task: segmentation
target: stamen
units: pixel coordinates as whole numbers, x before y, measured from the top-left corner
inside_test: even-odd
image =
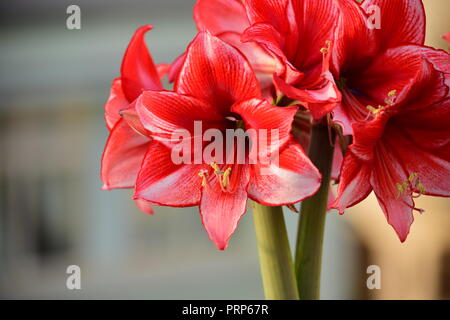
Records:
[[[381,112],[384,108],[384,107],[380,105],[376,108],[370,105],[369,104],[366,108],[374,115],[376,115]]]
[[[395,103],[395,99],[397,94],[397,91],[396,90],[392,90],[388,92],[387,97],[384,101],[386,105],[382,106],[380,105],[376,108],[370,105],[369,104],[366,108],[374,115],[376,115],[378,114],[382,111],[388,106],[392,105]]]
[[[227,168],[223,174],[222,180],[222,184],[224,188],[228,187],[229,185],[229,177],[231,173],[231,167],[230,167],[228,168]]]
[[[208,171],[206,170],[201,170],[198,174],[198,176],[202,178],[202,185],[204,188],[207,184],[207,179],[209,176]]]
[[[323,54],[328,54],[330,51],[331,46],[331,42],[332,41],[329,40],[325,41],[325,43],[326,47],[321,48],[320,51]]]
[[[419,177],[417,173],[411,173],[410,176],[406,180],[401,183],[397,183],[396,185],[398,192],[397,199],[398,199],[404,194],[408,192],[411,197],[413,198],[417,198],[421,195],[425,194],[426,190],[423,184],[420,182]],[[408,202],[404,201],[407,206],[409,207],[413,210],[417,211],[422,214],[425,210],[418,208],[417,208],[413,205],[409,204]]]
[[[398,199],[402,195],[407,192],[411,192],[410,193],[413,198],[417,198],[421,195],[425,194],[426,190],[425,186],[421,183],[419,177],[417,173],[411,173],[409,177],[404,181],[401,183],[397,183],[396,185],[397,189],[399,192],[397,198]],[[418,194],[417,192],[416,190],[418,190]]]
[[[214,162],[209,165],[214,169],[214,174],[216,175],[222,191],[227,192],[231,192],[230,187],[230,183],[229,176],[230,178],[232,168],[230,167],[228,168],[224,171],[220,170],[220,167]]]

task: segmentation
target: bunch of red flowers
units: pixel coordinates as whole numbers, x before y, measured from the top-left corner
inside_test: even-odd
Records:
[[[151,212],[151,204],[176,207],[199,206],[203,224],[211,239],[220,249],[224,249],[246,209],[248,198],[267,206],[292,205],[314,195],[321,183],[321,174],[303,151],[309,144],[311,126],[322,123],[329,127],[331,143],[336,144],[332,178],[338,182],[338,194],[328,205],[342,213],[374,192],[389,224],[393,226],[402,242],[406,239],[413,221],[414,200],[418,195],[450,196],[450,113],[449,90],[450,57],[448,53],[425,46],[425,15],[421,0],[367,0],[362,4],[354,0],[199,0],[193,11],[199,33],[184,52],[170,65],[163,64],[155,66],[144,42],[144,34],[152,28],[147,25],[138,29],[131,40],[122,62],[121,76],[113,81],[110,96],[105,106],[106,123],[110,133],[103,156],[101,174],[105,189],[134,188],[134,198],[145,212]],[[261,132],[278,129],[278,135],[269,135],[266,153],[279,155],[277,164],[255,161],[248,150],[242,151],[246,161],[205,162],[175,163],[171,154],[180,146],[171,136],[180,130],[188,131],[193,144],[198,137],[193,124],[199,120],[204,130],[254,129],[255,134],[249,136],[250,144],[261,138]],[[377,6],[379,15],[377,27],[369,24],[368,6]],[[201,150],[194,146],[190,151],[194,157],[210,145],[211,141],[200,140]],[[167,75],[174,84],[171,92],[162,87],[161,78]]]

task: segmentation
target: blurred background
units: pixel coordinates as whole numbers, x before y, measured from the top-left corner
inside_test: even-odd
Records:
[[[108,96],[111,81],[118,76],[122,55],[135,29],[143,24],[152,24],[155,28],[145,37],[156,63],[170,62],[182,52],[196,33],[191,13],[194,0],[120,0],[36,1],[17,0],[0,3],[0,252],[0,298],[63,299],[115,298],[156,299],[261,299],[263,295],[251,214],[245,215],[226,252],[219,252],[209,239],[201,224],[197,208],[178,209],[157,207],[155,216],[146,216],[135,207],[129,190],[102,191],[99,176],[100,159],[107,136],[103,118],[103,105]],[[427,209],[423,215],[417,215],[408,240],[402,245],[388,225],[375,199],[371,197],[342,216],[332,212],[328,215],[325,240],[322,292],[323,299],[450,299],[450,199],[421,197],[417,206]],[[446,0],[424,0],[428,20],[427,45],[447,49],[449,45],[440,37],[450,30],[450,2]],[[67,30],[66,25],[66,9],[72,3],[81,7],[81,30]],[[77,264],[81,269],[81,290],[66,290],[66,267]],[[368,265],[378,265],[381,269],[381,290],[368,290],[366,285]],[[298,216],[287,210],[286,215],[290,236],[294,240]]]

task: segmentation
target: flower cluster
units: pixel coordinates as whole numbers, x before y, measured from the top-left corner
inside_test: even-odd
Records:
[[[328,204],[341,212],[365,199],[373,190],[384,213],[402,241],[407,237],[413,218],[414,201],[418,195],[450,196],[450,150],[449,53],[424,46],[425,16],[421,0],[366,0],[361,4],[354,0],[199,0],[193,9],[198,34],[188,47],[172,64],[155,65],[144,42],[144,34],[152,28],[147,25],[138,29],[130,42],[122,62],[121,76],[113,81],[110,96],[105,106],[105,120],[110,133],[103,156],[101,174],[105,189],[134,188],[133,198],[144,211],[151,212],[151,204],[176,207],[199,206],[202,222],[211,240],[221,249],[225,248],[241,217],[245,213],[248,199],[270,206],[291,205],[313,195],[321,185],[321,174],[303,151],[309,144],[311,126],[319,123],[329,126],[330,137],[337,137],[332,175],[338,184],[338,195]],[[247,148],[235,144],[219,147],[227,154],[226,159],[205,161],[203,154],[214,142],[204,138],[204,131],[212,129],[225,134],[229,130],[253,130],[246,136]],[[186,163],[173,161],[173,152],[180,152],[179,132],[188,132],[182,153],[200,161]],[[368,27],[368,5],[379,8],[378,28]],[[174,85],[172,91],[164,90],[160,79],[166,75]],[[201,133],[193,127],[195,122],[202,122]],[[270,161],[260,161],[262,152]],[[234,161],[239,153],[245,161]],[[256,158],[251,151],[257,144]],[[219,153],[216,147],[213,156]]]

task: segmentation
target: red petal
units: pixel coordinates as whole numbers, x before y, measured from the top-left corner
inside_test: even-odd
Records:
[[[159,77],[161,80],[166,74],[167,76],[170,70],[171,66],[170,64],[163,63],[156,65],[156,69]]]
[[[110,95],[105,105],[105,119],[108,130],[112,129],[120,119],[120,111],[128,107],[129,103],[123,92],[122,87],[122,80],[119,78],[115,78],[111,86]]]
[[[149,202],[141,199],[137,199],[135,200],[134,200],[136,205],[140,210],[146,214],[152,215],[154,214],[153,207],[152,203]]]
[[[129,102],[134,101],[144,89],[158,90],[162,89],[162,87],[158,73],[145,43],[144,36],[146,32],[152,29],[152,26],[147,25],[139,28],[135,33],[129,44],[123,59],[121,69],[121,74],[123,90]]]
[[[182,68],[186,57],[186,53],[183,53],[174,60],[171,65],[169,69],[168,74],[169,82],[173,83],[174,82],[175,82]]]
[[[318,86],[309,88],[300,86],[299,89],[296,84],[295,86],[287,83],[279,77],[275,75],[274,78],[275,83],[278,89],[292,99],[297,100],[310,111],[314,119],[320,119],[339,105],[341,95],[334,82],[330,73],[326,73],[328,74],[322,78],[322,83]]]
[[[243,5],[240,0],[199,0],[194,7],[194,19],[197,25],[198,31],[209,31],[211,34],[216,35],[223,32],[229,32],[229,31],[241,33],[249,24],[247,16]]]
[[[203,165],[187,165],[183,164],[177,165],[172,161],[171,154],[171,149],[156,141],[152,141],[150,144],[137,179],[134,199],[142,199],[160,205],[182,207],[197,205],[200,200],[200,192],[202,180],[198,175]]]
[[[375,34],[378,39],[380,49],[392,47],[405,43],[420,44],[424,44],[425,34],[425,13],[422,1],[420,0],[374,0],[367,3],[370,5],[379,6],[381,15],[380,20],[381,24],[379,29],[374,30]]]
[[[286,148],[282,150],[279,156],[279,165],[273,163],[269,165],[257,164],[259,165],[252,165],[251,176],[248,193],[249,197],[262,204],[269,205],[283,205],[296,203],[314,194],[320,186],[321,175],[317,169],[305,154],[299,144],[292,139]]]
[[[202,125],[203,129],[207,129],[212,126],[218,128],[224,127],[224,118],[214,106],[208,104],[201,100],[191,97],[178,94],[178,93],[166,91],[145,91],[138,99],[136,103],[136,109],[143,126],[153,134],[155,139],[167,141],[170,141],[174,132],[181,130],[187,130],[192,133],[194,130],[194,121],[202,121]]]
[[[321,48],[326,47],[326,41],[334,42],[335,38],[336,26],[340,13],[339,6],[335,0],[292,0],[292,6],[295,14],[298,31],[299,42],[296,48],[296,54],[295,61],[291,61],[299,70],[302,65],[301,71],[306,70],[314,67],[322,62],[322,57]]]
[[[101,178],[104,184],[103,189],[108,190],[118,188],[132,188],[135,184],[137,175],[141,167],[141,164],[149,144],[150,139],[141,135],[136,133],[124,120],[120,120],[112,130],[109,137],[102,157]]]
[[[409,45],[389,49],[384,53],[376,56],[372,63],[359,73],[356,79],[352,80],[349,85],[352,89],[363,93],[371,99],[370,104],[373,105],[379,104],[383,105],[388,93],[392,90],[399,92],[409,85],[421,68],[422,70],[423,57],[428,51],[432,52],[434,50],[426,50],[418,46]]]
[[[234,232],[242,215],[245,213],[247,201],[247,189],[249,178],[249,173],[248,166],[242,165],[236,165],[232,167],[231,176],[231,183],[236,185],[234,192],[222,192],[220,185],[215,176],[211,179],[207,185],[202,189],[202,193],[200,207],[200,211],[202,218],[202,222],[210,238],[216,245],[219,250],[225,250],[228,244],[229,239]]]
[[[273,91],[274,91],[273,79],[272,75],[276,72],[277,66],[277,60],[259,44],[255,42],[241,42],[242,35],[234,32],[226,32],[218,35],[219,38],[232,45],[240,51],[250,62],[258,80],[264,97],[271,101],[274,95]]]
[[[434,64],[425,58],[423,58],[420,65],[420,69],[412,80],[409,86],[399,93],[396,102],[396,104],[400,106],[402,113],[408,113],[410,120],[418,119],[414,112],[425,111],[422,109],[427,109],[433,104],[439,102],[447,97],[448,99],[449,88],[446,84],[449,80],[447,75],[435,68]]]
[[[333,162],[332,166],[331,179],[334,180],[338,180],[339,178],[340,173],[343,161],[343,155],[338,141],[336,141],[336,145],[334,149]]]
[[[283,73],[286,67],[284,65],[289,63],[283,49],[285,42],[284,37],[276,30],[274,26],[266,23],[257,23],[246,29],[242,37],[242,42],[255,42],[264,47],[267,51],[271,53],[278,58],[280,66],[278,68],[278,73]]]
[[[402,242],[406,240],[411,225],[413,221],[413,217],[412,213],[414,206],[411,195],[406,192],[401,194],[397,188],[397,183],[401,183],[408,179],[408,175],[391,151],[392,149],[390,145],[379,144],[376,153],[375,151],[376,158],[374,162],[372,176],[370,180],[378,200],[385,214],[389,224],[394,228]]]
[[[251,99],[234,105],[231,110],[241,116],[244,121],[246,129],[256,129],[258,137],[261,129],[267,129],[267,146],[270,146],[270,153],[281,148],[286,144],[291,137],[290,133],[294,117],[298,109],[297,107],[277,107],[270,104],[265,100]],[[274,138],[271,133],[272,130],[276,130],[279,139]]]
[[[253,42],[245,43],[241,41],[242,35],[234,32],[226,32],[216,35],[221,39],[237,48],[248,59],[256,73],[265,73],[270,75],[270,79],[276,68],[276,61],[271,54],[270,54],[258,44]]]
[[[445,102],[439,105],[431,106],[425,110],[432,113],[436,120],[430,122],[426,119],[422,120],[422,124],[414,125],[407,127],[403,126],[390,127],[390,129],[385,135],[389,141],[391,149],[395,150],[398,160],[403,166],[409,175],[415,173],[417,174],[421,184],[425,187],[425,193],[430,195],[441,196],[450,196],[450,127],[447,122],[450,116],[450,99]],[[438,120],[446,119],[442,121]]]
[[[340,69],[349,70],[358,70],[367,64],[367,59],[372,57],[375,50],[374,35],[371,33],[366,24],[366,15],[362,8],[358,5],[356,1],[339,0],[340,14],[338,21],[336,23],[338,26],[336,33],[336,42],[333,49],[332,65],[334,66],[333,74],[339,79]]]
[[[247,60],[234,48],[218,38],[206,33],[199,33],[189,47],[187,52],[187,56],[175,86],[175,92],[193,96],[204,100],[215,106],[225,114],[229,114],[229,109],[234,102],[255,98],[259,98],[261,94],[257,80]]]
[[[139,118],[136,108],[136,104],[134,101],[128,108],[121,111],[120,114],[130,127],[136,131],[136,133],[140,134],[144,136],[150,136],[150,134],[148,130],[146,130]]]
[[[251,24],[262,23],[267,23],[273,25],[275,29],[281,32],[289,32],[288,8],[288,0],[244,0],[244,4]]]
[[[371,169],[371,163],[365,163],[358,159],[352,152],[348,152],[345,156],[340,175],[340,182],[338,188],[338,195],[334,202],[329,205],[330,208],[338,209],[340,214],[343,214],[346,208],[350,207],[358,203],[367,197],[372,190],[370,183]]]

